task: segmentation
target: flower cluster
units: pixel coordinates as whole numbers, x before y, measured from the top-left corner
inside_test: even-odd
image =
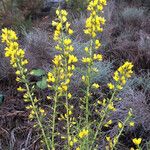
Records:
[[[89,46],[85,47],[85,49],[84,49],[87,54],[87,57],[83,57],[82,60],[83,64],[84,63],[92,64],[93,62],[93,61],[97,60],[98,61],[102,61],[102,56],[101,54],[97,54],[93,52],[98,49],[99,49],[100,45],[101,47],[101,42],[97,39],[96,38],[97,34],[102,32],[103,30],[102,25],[106,24],[105,23],[105,19],[98,14],[103,10],[103,8],[106,4],[106,0],[94,0],[89,2],[88,8],[87,8],[90,13],[89,19],[88,17],[86,21],[84,33],[88,35],[92,38],[91,42]]]
[[[64,33],[64,31],[68,33],[70,35],[74,34],[73,33],[73,31],[70,27],[70,23],[68,21],[67,23],[67,18],[68,12],[67,14],[66,10],[62,10],[58,8],[56,11],[57,19],[57,23],[56,21],[52,21],[52,24],[56,29],[54,33],[54,39],[55,41],[59,41],[59,43],[61,43],[63,39],[61,37],[63,31]],[[61,47],[60,48],[58,44],[56,47],[57,50],[62,50]],[[67,45],[71,44],[71,43],[70,39],[68,42],[67,40]]]
[[[118,90],[122,90],[122,89],[126,83],[127,79],[130,78],[133,73],[132,68],[133,68],[133,64],[132,63],[127,61],[128,62],[126,62],[121,66],[117,69],[118,70],[114,72],[114,74],[113,78],[115,83],[114,84],[112,83],[108,83],[108,85],[109,89],[114,90],[114,89]]]
[[[90,2],[87,9],[88,9],[89,12],[90,10],[90,15],[88,19],[86,21],[86,29],[84,30],[85,34],[87,34],[94,38],[94,36],[95,38],[98,32],[102,32],[103,30],[104,29],[100,26],[103,25],[105,23],[105,19],[99,16],[98,13],[99,12],[103,10],[103,8],[106,4],[106,0],[92,0],[94,1],[90,1]],[[98,46],[100,44],[96,44],[96,43],[94,44]]]
[[[51,73],[48,74],[48,83],[57,81],[55,79],[57,76],[60,83],[61,80],[61,82],[58,88],[58,89],[61,94],[64,92],[66,92],[68,88],[68,84],[70,83],[70,79],[73,74],[74,73],[72,73],[75,68],[74,63],[76,63],[78,61],[77,57],[70,53],[75,50],[72,44],[72,40],[68,37],[65,34],[65,33],[71,35],[73,34],[73,30],[70,28],[70,24],[67,20],[67,16],[68,14],[65,10],[57,9],[56,12],[57,17],[57,21],[53,21],[52,24],[56,29],[54,33],[54,39],[56,42],[57,43],[55,47],[56,50],[60,51],[61,54],[60,55],[56,55],[53,60],[53,63],[55,67],[55,72]]]
[[[131,147],[130,150],[141,150],[142,149],[140,145],[142,141],[142,138],[133,138],[132,141],[136,147],[136,149],[133,149],[135,148]]]
[[[28,60],[26,59],[25,58],[25,53],[23,49],[19,48],[19,46],[18,41],[17,43],[18,38],[16,34],[13,30],[10,30],[6,28],[5,28],[3,29],[2,30],[2,40],[3,44],[5,42],[7,46],[5,49],[5,57],[9,57],[10,59],[10,63],[16,70],[16,74],[17,76],[16,80],[19,81],[21,80],[21,78],[25,79],[24,73],[25,75],[27,71],[27,68],[23,67],[27,64],[28,64]],[[17,89],[20,91],[22,91],[25,89],[22,89],[21,87]]]

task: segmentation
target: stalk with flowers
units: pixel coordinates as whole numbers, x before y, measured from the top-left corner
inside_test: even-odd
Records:
[[[72,44],[72,40],[66,34],[71,35],[73,34],[73,30],[70,28],[70,24],[67,20],[67,16],[68,14],[65,10],[61,10],[59,7],[56,11],[57,18],[57,22],[52,21],[52,25],[56,27],[56,29],[54,33],[54,39],[56,42],[56,44],[55,49],[59,51],[61,53],[55,57],[53,61],[53,62],[55,66],[55,69],[59,67],[57,74],[55,74],[55,75],[57,79],[57,84],[59,81],[59,84],[56,89],[58,97],[64,97],[65,101],[64,106],[66,110],[66,112],[61,119],[66,121],[66,126],[67,134],[66,132],[67,145],[67,149],[70,149],[70,133],[71,121],[72,117],[71,116],[73,107],[69,104],[69,100],[72,96],[73,95],[69,92],[69,88],[68,88],[71,78],[73,74],[73,70],[75,69],[74,62],[75,64],[78,60],[77,57],[72,54],[74,48]],[[54,110],[54,114],[55,114],[56,106],[55,104]],[[53,119],[53,123],[55,119],[55,117],[54,116]],[[54,137],[53,140],[51,141],[54,141]],[[52,135],[54,134],[53,132]]]
[[[47,137],[43,126],[42,121],[43,118],[46,114],[43,108],[38,106],[37,104],[39,101],[34,94],[35,86],[30,83],[28,79],[28,71],[26,67],[27,63],[28,65],[28,61],[29,60],[25,59],[25,51],[19,47],[18,41],[18,38],[16,34],[13,30],[9,30],[5,28],[2,31],[2,42],[5,43],[6,43],[5,53],[5,57],[11,58],[10,59],[10,63],[12,66],[16,71],[16,81],[20,83],[23,83],[23,87],[21,86],[18,87],[17,90],[24,93],[23,97],[25,102],[28,102],[29,104],[29,105],[25,107],[29,110],[30,110],[29,118],[30,122],[32,120],[36,120],[34,126],[40,127],[39,128],[41,132],[42,138],[42,139],[46,145],[47,149],[50,150],[50,146],[49,144],[48,137]]]
[[[86,87],[86,93],[85,98],[86,104],[85,108],[86,120],[87,131],[89,131],[89,123],[90,125],[89,118],[89,101],[91,97],[91,91],[90,93],[91,83],[91,73],[93,70],[93,65],[94,61],[102,61],[102,56],[101,54],[97,54],[96,51],[101,45],[100,41],[97,38],[97,34],[102,32],[103,30],[102,25],[104,25],[105,21],[105,19],[100,16],[100,12],[102,11],[104,6],[106,5],[106,1],[105,0],[101,1],[95,0],[94,1],[90,1],[87,9],[90,13],[90,15],[88,19],[87,17],[84,33],[88,35],[89,35],[90,39],[91,37],[90,44],[86,47],[85,48],[85,52],[86,50],[87,57],[82,58],[82,62],[86,64],[87,68],[86,75],[81,78],[84,80]],[[86,145],[87,143],[87,149],[89,149],[89,143],[88,134],[87,136],[87,140]],[[93,83],[93,87],[98,88],[99,88],[99,85],[95,83]]]

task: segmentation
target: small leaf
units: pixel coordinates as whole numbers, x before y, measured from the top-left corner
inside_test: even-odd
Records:
[[[0,94],[0,105],[3,103],[4,99],[4,95]]]
[[[45,90],[43,89],[47,88],[47,78],[45,77],[43,77],[42,80],[41,80],[37,82],[36,83],[36,84],[40,89]]]
[[[44,70],[40,69],[33,69],[30,73],[30,75],[38,76],[39,77],[46,74]]]

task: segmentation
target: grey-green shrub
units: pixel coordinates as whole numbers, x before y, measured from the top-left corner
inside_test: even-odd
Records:
[[[134,24],[138,25],[141,24],[141,23],[145,16],[144,15],[144,9],[140,8],[132,7],[133,8],[128,7],[124,9],[121,14],[121,19],[122,17],[123,22],[129,25],[136,25]]]

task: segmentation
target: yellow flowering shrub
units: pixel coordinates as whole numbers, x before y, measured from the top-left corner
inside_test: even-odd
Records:
[[[50,103],[49,109],[44,109],[35,93],[35,84],[28,81],[28,70],[26,66],[29,62],[25,57],[25,51],[21,49],[18,42],[18,38],[15,32],[6,28],[2,30],[2,42],[6,43],[5,54],[6,57],[10,58],[10,63],[15,70],[17,82],[21,83],[17,90],[23,93],[23,99],[27,104],[26,109],[30,111],[29,116],[29,120],[35,122],[34,127],[39,127],[41,136],[41,148],[46,147],[47,150],[65,149],[69,150],[73,149],[80,150],[89,150],[98,149],[99,139],[100,141],[103,132],[102,128],[111,128],[114,122],[114,121],[109,118],[111,113],[115,112],[117,109],[115,105],[115,100],[118,99],[118,92],[123,89],[127,81],[133,75],[133,65],[131,62],[127,61],[114,72],[113,77],[113,81],[107,84],[110,92],[109,97],[105,97],[102,99],[96,98],[92,95],[92,91],[102,88],[100,84],[92,81],[92,71],[96,73],[100,70],[94,67],[94,63],[103,60],[103,56],[98,50],[102,44],[98,36],[103,30],[103,26],[106,21],[101,15],[103,10],[106,5],[106,0],[90,0],[87,9],[89,16],[86,21],[84,33],[88,36],[90,40],[83,50],[86,55],[80,61],[74,54],[74,48],[71,36],[74,33],[68,20],[68,12],[59,8],[56,11],[56,20],[51,22],[55,29],[53,39],[55,42],[55,49],[57,52],[52,61],[53,67],[47,74],[47,80],[49,91],[50,91],[47,99]],[[134,127],[134,123],[132,120],[132,110],[130,109],[124,121],[118,120],[118,132],[114,137],[106,136],[107,145],[105,150],[114,150],[126,126]],[[81,75],[81,80],[86,89],[82,89],[82,97],[74,97],[74,91],[70,90],[71,81],[78,61],[82,62],[86,70]],[[138,147],[141,142],[141,139],[133,139],[133,143]],[[97,118],[94,117],[93,108],[96,112]],[[76,115],[76,110],[80,111]],[[51,112],[49,116],[47,112]],[[49,121],[47,121],[47,117],[49,117]],[[60,141],[63,143],[61,146]],[[72,101],[76,99],[76,102]]]

